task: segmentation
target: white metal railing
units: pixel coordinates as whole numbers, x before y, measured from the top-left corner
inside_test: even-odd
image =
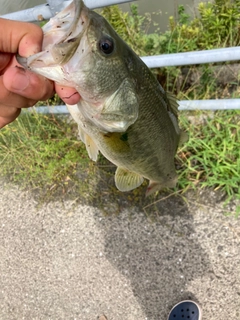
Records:
[[[167,54],[142,57],[141,58],[149,68],[154,68],[170,66],[188,65],[209,63],[229,61],[236,61],[240,60],[240,47],[233,47],[231,48],[227,48],[208,50],[190,52],[171,54]],[[67,6],[72,1],[66,0],[47,0],[47,4],[38,6],[28,9],[4,15],[1,18],[23,21],[37,21],[50,18]],[[217,100],[185,100],[179,101],[179,110],[217,110],[236,109],[240,109],[240,99],[221,99]],[[121,3],[129,2],[132,0],[85,0],[86,5],[91,9]],[[38,107],[36,110],[41,113],[68,113],[66,106],[61,106],[49,107]]]
[[[234,110],[240,109],[240,99],[221,99],[217,100],[184,100],[178,101],[179,107],[178,109],[182,111],[185,110],[225,110],[229,109]],[[68,114],[69,112],[66,106],[67,105],[59,105],[57,106],[43,106],[35,108],[35,107],[24,109],[22,110],[33,112],[31,111],[37,112],[43,114],[49,114],[47,113],[56,114]]]
[[[42,5],[36,6],[32,8],[19,11],[7,14],[1,16],[1,18],[6,18],[6,19],[22,21],[29,22],[48,20],[58,12],[64,9],[68,5],[73,1],[71,0],[46,0],[47,3]],[[132,1],[137,1],[135,0],[85,0],[84,3],[91,9],[101,8],[102,7],[111,5],[124,3]]]
[[[174,66],[204,64],[216,62],[235,61],[240,60],[240,47],[231,47],[227,48],[215,49],[208,50],[196,51],[180,53],[166,54],[151,56],[142,57],[142,59],[149,68],[155,68],[167,66]]]

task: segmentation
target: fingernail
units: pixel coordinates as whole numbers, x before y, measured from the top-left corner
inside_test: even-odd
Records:
[[[30,81],[29,76],[25,69],[20,67],[16,67],[17,69],[17,71],[15,75],[12,80],[11,88],[15,91],[21,91],[25,90],[28,86]]]

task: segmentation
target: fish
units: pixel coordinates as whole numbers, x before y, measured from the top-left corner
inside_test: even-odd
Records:
[[[67,105],[69,112],[78,125],[80,137],[86,147],[89,156],[93,161],[97,161],[99,152],[117,167],[114,178],[117,189],[123,192],[132,190],[140,186],[146,178],[150,180],[146,192],[147,196],[161,189],[176,187],[177,177],[174,160],[178,146],[186,140],[186,134],[180,130],[178,122],[178,104],[174,96],[165,92],[153,74],[140,58],[119,36],[105,18],[87,7],[82,0],[75,0],[62,11],[52,18],[43,27],[44,39],[43,37],[42,51],[26,58],[18,56],[17,60],[24,67],[61,85],[75,88],[81,96],[79,103],[75,105]]]

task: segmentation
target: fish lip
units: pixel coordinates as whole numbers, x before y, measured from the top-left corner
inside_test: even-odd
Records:
[[[16,57],[17,62],[26,69],[28,69],[28,58],[20,56],[19,54],[16,54],[15,59]]]
[[[50,19],[48,23],[44,25],[42,29],[44,34],[42,50],[47,50],[55,45],[63,43],[66,41],[70,41],[74,38],[79,37],[81,34],[83,29],[86,28],[82,25],[85,23],[80,23],[80,20],[83,19],[82,15],[82,11],[88,9],[84,4],[83,0],[75,0],[69,4],[63,11],[57,14],[57,15]],[[87,20],[86,14],[84,14],[84,19]]]
[[[60,12],[49,20],[49,22],[44,25],[42,29],[44,34],[41,52],[35,54],[28,57],[29,58],[22,57],[18,54],[16,55],[16,59],[20,65],[27,69],[33,70],[37,68],[45,67],[46,57],[52,55],[51,62],[48,64],[56,62],[60,65],[64,65],[69,61],[76,51],[78,47],[77,45],[73,46],[74,50],[72,50],[70,56],[59,61],[55,61],[56,47],[58,46],[60,47],[66,43],[70,44],[74,42],[80,43],[82,36],[86,29],[88,24],[88,9],[82,0],[73,0],[64,10]],[[64,54],[61,55],[64,57]]]

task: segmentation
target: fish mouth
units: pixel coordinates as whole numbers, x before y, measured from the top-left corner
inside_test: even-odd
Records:
[[[75,0],[68,5],[65,9],[49,20],[49,22],[43,26],[42,30],[44,34],[42,47],[42,51],[27,58],[22,57],[18,55],[16,57],[18,62],[25,68],[40,74],[45,75],[45,74],[39,70],[50,66],[63,66],[73,57],[80,44],[82,36],[88,25],[88,13],[89,9],[85,6],[82,0]]]

